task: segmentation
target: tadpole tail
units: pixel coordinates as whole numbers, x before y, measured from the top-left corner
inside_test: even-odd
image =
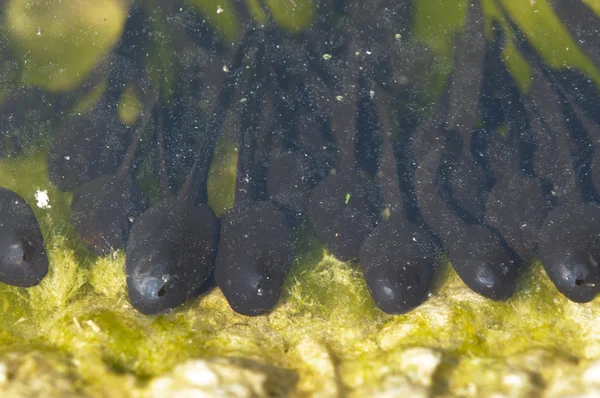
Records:
[[[155,106],[153,105],[150,109],[145,111],[140,115],[140,119],[137,126],[131,142],[129,145],[123,162],[117,171],[116,176],[118,180],[124,178],[130,174],[135,159],[135,155],[137,151],[140,142],[153,115],[152,108]]]
[[[207,141],[203,151],[198,153],[194,169],[197,169],[196,173],[196,180],[193,185],[196,193],[197,202],[206,203],[208,199],[207,184],[210,167],[212,162],[216,145],[221,132],[227,109],[233,97],[234,90],[242,68],[244,59],[248,53],[251,43],[256,33],[255,28],[249,28],[235,54],[231,70],[225,79],[218,95],[212,119],[210,120],[206,134]]]
[[[563,100],[561,90],[548,67],[528,41],[506,9],[499,5],[516,38],[516,45],[532,68],[533,78],[528,97],[525,101],[525,107],[531,126],[536,148],[534,154],[533,166],[535,174],[539,177],[554,185],[553,193],[561,204],[579,205],[583,199],[576,177],[570,146],[571,135],[565,122],[562,110]]]
[[[390,96],[383,90],[378,85],[375,89],[375,95],[373,100],[377,109],[380,134],[383,140],[383,146],[379,170],[375,176],[375,180],[381,192],[385,205],[389,207],[392,212],[403,212],[405,200],[400,189],[400,182],[397,164],[392,142],[393,128],[389,108]]]

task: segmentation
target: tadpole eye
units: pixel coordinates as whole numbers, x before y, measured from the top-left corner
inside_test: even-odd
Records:
[[[585,284],[585,280],[583,279],[578,278],[575,281],[575,283],[577,286],[581,286]]]
[[[165,285],[163,285],[159,290],[157,293],[158,297],[162,297],[166,294]]]

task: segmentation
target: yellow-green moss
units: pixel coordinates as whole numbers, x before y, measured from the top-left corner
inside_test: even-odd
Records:
[[[534,261],[521,278],[516,295],[506,302],[495,302],[483,298],[468,290],[447,263],[437,279],[431,296],[425,304],[408,315],[388,316],[375,308],[357,265],[339,262],[329,255],[308,229],[298,235],[297,256],[279,304],[270,315],[252,318],[234,314],[218,288],[168,314],[157,316],[144,316],[132,309],[126,297],[123,252],[99,258],[86,252],[74,237],[68,222],[70,196],[53,188],[47,180],[44,153],[30,153],[17,160],[6,160],[0,163],[0,180],[2,185],[15,190],[31,204],[41,223],[51,261],[50,273],[38,287],[25,289],[0,285],[0,349],[12,350],[17,347],[28,355],[43,350],[71,364],[67,376],[75,391],[97,395],[120,394],[130,397],[135,391],[148,393],[148,382],[158,377],[177,378],[167,372],[193,358],[222,357],[245,358],[292,371],[299,378],[288,386],[298,396],[320,392],[327,396],[348,392],[357,396],[385,389],[398,389],[416,394],[434,391],[514,391],[504,381],[543,377],[523,368],[523,364],[510,364],[511,358],[537,349],[550,359],[544,363],[544,376],[553,382],[562,376],[558,369],[566,364],[559,358],[573,358],[566,363],[573,367],[573,361],[600,358],[600,335],[597,321],[600,317],[600,303],[597,299],[588,304],[575,304],[561,296],[546,276],[538,262]],[[48,191],[51,207],[43,210],[35,205],[34,196],[37,188]],[[543,388],[532,382],[519,391]],[[472,384],[472,378],[489,381]]]

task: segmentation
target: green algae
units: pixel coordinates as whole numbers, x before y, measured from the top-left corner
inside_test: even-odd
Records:
[[[0,179],[2,185],[15,190],[30,203],[39,219],[46,240],[51,262],[49,274],[38,287],[26,289],[0,285],[0,351],[19,349],[25,355],[36,355],[41,351],[70,365],[67,378],[78,395],[107,396],[116,388],[123,397],[155,390],[157,380],[178,380],[170,371],[195,359],[230,358],[247,359],[291,372],[295,377],[286,387],[295,396],[375,393],[380,388],[427,392],[438,391],[435,395],[507,390],[504,380],[525,382],[522,392],[544,389],[535,381],[544,376],[550,383],[561,377],[560,366],[575,366],[600,357],[600,335],[596,319],[600,319],[600,303],[597,299],[588,304],[574,304],[558,293],[537,261],[533,261],[521,278],[516,295],[506,302],[496,302],[482,298],[466,288],[446,262],[426,303],[411,313],[398,316],[385,315],[375,307],[357,264],[339,262],[329,254],[308,228],[298,234],[297,257],[278,306],[267,316],[248,318],[234,313],[219,290],[215,289],[169,314],[149,317],[139,314],[128,303],[125,289],[124,256],[122,252],[100,258],[87,253],[73,235],[68,222],[69,195],[54,189],[47,180],[44,153],[28,153],[19,159],[0,162]],[[544,375],[535,373],[510,360],[533,350],[544,354]],[[36,189],[48,190],[51,208],[39,208],[35,202]],[[476,382],[480,377],[490,383]],[[110,390],[106,380],[112,380]]]
[[[124,2],[114,0],[58,1],[60,0],[38,1],[13,0],[7,3],[3,16],[2,31],[10,38],[11,47],[21,65],[21,79],[24,84],[41,87],[53,92],[65,92],[74,88],[87,76],[92,69],[114,46],[122,35],[127,13]]]

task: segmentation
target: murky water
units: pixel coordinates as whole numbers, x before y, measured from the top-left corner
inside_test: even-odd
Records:
[[[589,302],[600,290],[600,150],[600,74],[599,19],[600,3],[561,0],[521,9],[516,1],[409,2],[362,1],[219,2],[203,0],[168,2],[106,0],[90,3],[3,1],[0,49],[0,156],[7,162],[43,154],[48,181],[60,191],[73,193],[68,218],[78,243],[97,256],[108,256],[120,249],[125,252],[129,301],[141,313],[152,314],[175,308],[215,285],[223,292],[233,310],[246,315],[261,315],[274,308],[293,262],[298,231],[314,233],[339,260],[359,262],[375,303],[387,313],[405,313],[424,302],[444,252],[465,284],[486,298],[507,299],[514,293],[518,276],[532,257],[538,255],[556,288],[574,302]],[[0,211],[5,221],[0,232],[0,281],[21,286],[37,285],[49,268],[38,221],[22,199],[2,190]],[[39,191],[37,207],[51,206],[44,191]]]

